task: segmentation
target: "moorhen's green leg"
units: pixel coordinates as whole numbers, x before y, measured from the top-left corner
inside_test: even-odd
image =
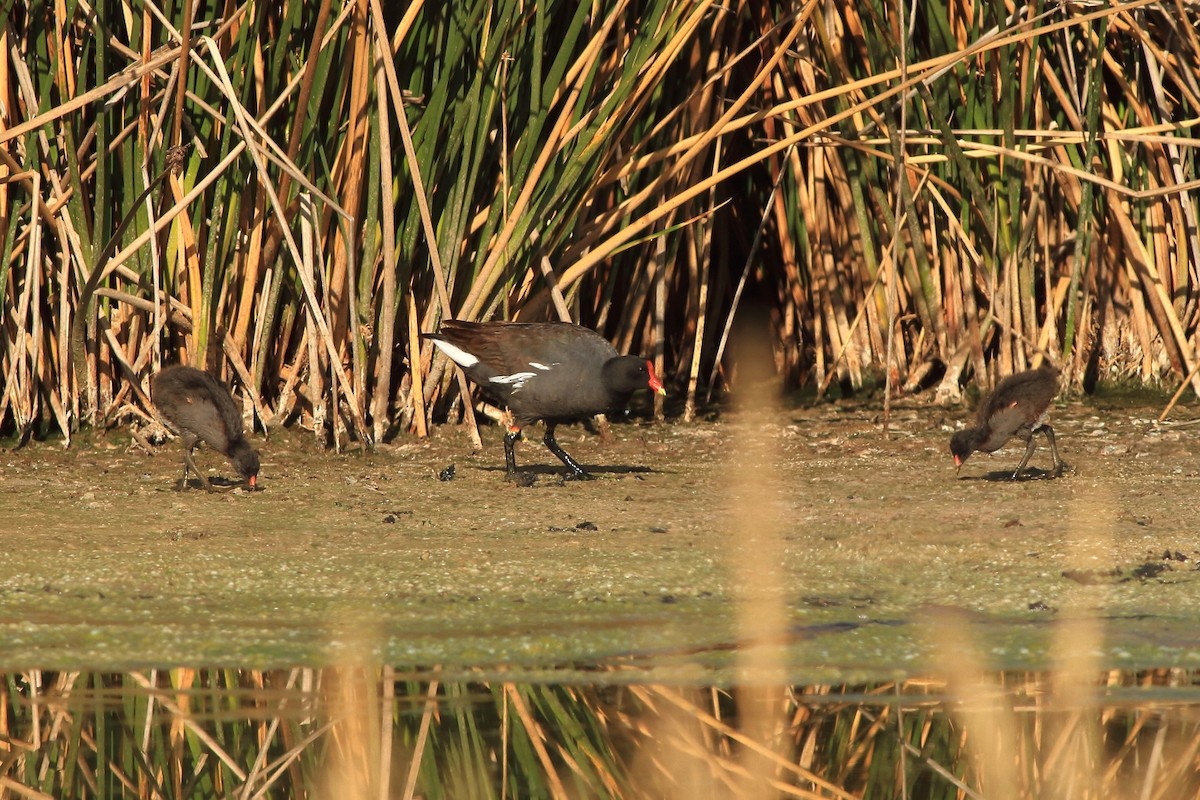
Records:
[[[198,476],[203,483],[207,491],[211,493],[213,489],[212,485],[206,474],[201,471],[194,460],[194,451],[200,442],[196,437],[191,437],[189,441],[185,441],[185,468],[182,488],[187,489],[187,478],[188,466]]]
[[[1054,462],[1054,477],[1061,477],[1066,466],[1061,459],[1057,450],[1055,438],[1052,428],[1048,425],[1044,425],[1042,429],[1051,448]]]
[[[545,436],[543,440],[548,449],[562,461],[572,471],[566,478],[580,480],[589,480],[594,478],[558,445],[554,437],[555,423],[547,423]]]
[[[1035,439],[1031,433],[1027,441],[1027,447],[1024,455],[1020,463],[1011,477],[1012,480],[1017,480],[1029,461],[1035,448]]]
[[[506,434],[504,439],[506,466],[506,475],[505,480],[512,480],[516,478],[517,470],[515,461],[514,444],[520,438],[521,430],[519,429],[510,429]]]
[[[184,491],[188,489],[188,481],[189,465],[191,462],[191,458],[189,453],[185,448],[183,474],[181,478],[177,483],[175,487],[176,491]]]
[[[184,468],[182,477],[176,486],[176,491],[183,491],[188,489],[188,483],[189,467],[199,475],[199,470],[194,461],[192,456],[192,452],[199,442],[198,438],[184,433],[182,437],[184,448]]]

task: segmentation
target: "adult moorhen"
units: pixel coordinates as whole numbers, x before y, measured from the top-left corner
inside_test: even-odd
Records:
[[[200,477],[209,492],[214,489],[206,474],[202,473],[193,461],[193,451],[201,440],[226,456],[251,489],[255,488],[260,465],[259,454],[252,448],[243,435],[241,415],[227,387],[207,372],[183,365],[175,365],[162,369],[152,380],[153,401],[170,426],[178,432],[184,443],[184,472],[178,488],[186,489],[189,467]]]
[[[634,391],[646,387],[665,396],[665,390],[649,361],[636,356],[621,356],[606,339],[590,329],[563,322],[530,323],[498,322],[477,323],[445,319],[438,333],[427,335],[439,349],[463,369],[468,377],[510,408],[514,420],[504,438],[507,480],[517,477],[514,447],[523,427],[541,419],[547,424],[543,442],[570,470],[569,478],[581,479],[593,477],[557,444],[553,433],[559,423],[623,409]]]
[[[991,394],[980,405],[977,413],[976,426],[955,433],[950,442],[950,448],[958,471],[973,451],[994,452],[1002,447],[1009,439],[1016,437],[1026,442],[1026,453],[1010,479],[1016,480],[1026,466],[1035,448],[1034,434],[1040,431],[1044,433],[1052,451],[1055,477],[1061,476],[1065,466],[1059,456],[1052,427],[1047,422],[1050,404],[1058,391],[1058,370],[1044,363],[1040,368],[1017,373],[1002,380]]]

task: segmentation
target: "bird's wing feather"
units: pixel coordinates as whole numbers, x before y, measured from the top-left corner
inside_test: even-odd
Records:
[[[242,432],[241,417],[227,389],[214,378],[206,373],[198,371],[189,371],[183,374],[176,374],[172,402],[159,404],[160,410],[174,427],[195,433],[215,449],[226,453],[230,443],[230,436],[236,436]]]

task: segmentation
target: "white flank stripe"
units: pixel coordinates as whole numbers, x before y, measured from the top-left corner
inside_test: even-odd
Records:
[[[435,346],[448,356],[452,360],[456,363],[465,368],[471,367],[478,363],[479,359],[470,353],[446,341],[438,339],[432,339]]]
[[[557,365],[557,361],[555,364],[547,365],[537,362],[532,362],[532,361],[528,364],[532,367],[539,370],[545,371],[549,371],[552,367]]]
[[[509,375],[494,376],[488,380],[492,383],[512,385],[514,394],[522,388],[527,380],[536,377],[536,373],[530,372],[522,372]]]

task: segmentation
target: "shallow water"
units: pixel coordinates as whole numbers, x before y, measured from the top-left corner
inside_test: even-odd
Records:
[[[966,412],[913,404],[895,409],[888,436],[881,433],[878,407],[845,402],[693,424],[616,424],[608,443],[578,427],[560,427],[559,442],[599,476],[594,482],[563,482],[537,431],[518,447],[518,462],[538,476],[531,488],[504,482],[500,431],[484,427],[485,449],[475,452],[461,429],[440,427],[428,443],[402,438],[374,453],[320,453],[301,432],[279,431],[263,442],[262,492],[176,492],[181,456],[176,442],[147,455],[117,430],[63,450],[47,442],[0,454],[0,510],[6,546],[0,585],[0,668],[142,668],[161,665],[318,666],[362,657],[393,664],[440,665],[447,675],[503,674],[509,679],[596,680],[590,665],[620,666],[602,679],[726,685],[750,680],[839,683],[921,676],[937,666],[936,646],[970,647],[994,669],[1044,669],[1052,666],[1056,647],[1083,631],[1090,655],[1104,668],[1200,667],[1194,633],[1200,608],[1200,476],[1195,408],[1178,408],[1166,426],[1153,423],[1160,408],[1110,410],[1070,404],[1054,411],[1061,452],[1073,470],[1062,479],[998,480],[1020,460],[1019,446],[971,458],[957,479],[945,443]],[[233,474],[221,457],[201,450],[199,462],[221,477]],[[1046,468],[1050,454],[1040,447],[1030,465]],[[452,463],[456,477],[442,482],[437,473]]]

